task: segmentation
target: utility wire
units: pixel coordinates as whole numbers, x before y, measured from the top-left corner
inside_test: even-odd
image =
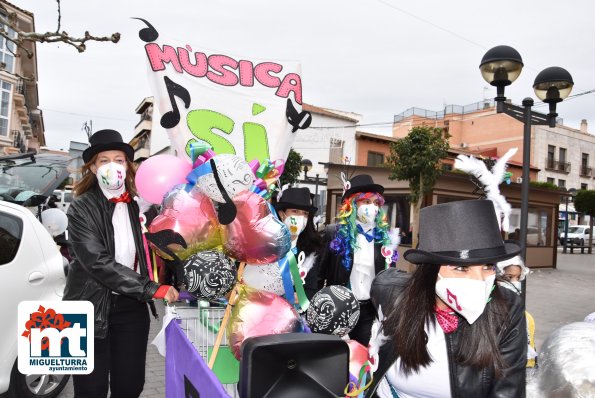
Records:
[[[45,108],[39,108],[44,112],[51,112],[71,115],[78,116],[88,117],[92,118],[103,119],[117,120],[122,121],[133,122],[136,120],[134,119],[128,119],[96,115],[71,112]]]

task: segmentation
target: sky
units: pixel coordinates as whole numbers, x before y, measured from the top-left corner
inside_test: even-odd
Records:
[[[536,75],[547,66],[560,66],[570,71],[575,83],[571,96],[595,89],[595,1],[574,0],[563,3],[551,0],[502,0],[495,2],[471,0],[447,1],[347,0],[213,0],[209,1],[171,0],[61,0],[61,28],[74,36],[83,36],[85,30],[96,36],[108,36],[117,31],[123,36],[118,44],[89,42],[84,54],[65,44],[37,44],[39,98],[44,117],[46,141],[49,148],[67,150],[70,141],[86,142],[83,123],[92,119],[94,131],[108,127],[120,131],[126,140],[132,139],[139,117],[133,112],[143,98],[151,95],[147,78],[146,57],[138,32],[144,25],[130,17],[140,17],[149,21],[161,34],[192,45],[195,52],[200,47],[259,59],[296,60],[301,63],[304,102],[317,106],[357,113],[364,117],[357,130],[380,134],[390,134],[393,116],[413,106],[438,111],[451,104],[464,105],[494,97],[497,91],[484,81],[479,71],[479,63],[487,50],[501,43],[513,47],[521,54],[525,66],[518,80],[506,89],[506,96],[519,105],[526,96],[536,99],[532,86]],[[579,128],[581,119],[588,119],[590,132],[595,133],[595,93],[574,96],[558,105],[558,113],[568,127]],[[55,31],[57,24],[57,3],[52,0],[12,0],[13,4],[34,13],[37,32]],[[542,102],[535,109],[547,113],[547,107]]]

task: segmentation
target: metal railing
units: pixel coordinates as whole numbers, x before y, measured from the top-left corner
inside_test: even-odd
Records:
[[[445,115],[454,114],[465,114],[495,107],[493,99],[487,99],[478,102],[462,106],[458,105],[451,105],[445,106],[444,110],[440,111],[432,111],[427,109],[415,107],[410,108],[394,116],[394,122],[397,123],[411,116],[418,116],[430,119],[444,119]]]
[[[580,172],[580,176],[587,177],[591,177],[592,175],[592,168],[585,166],[581,166]]]
[[[568,174],[571,170],[571,163],[552,159],[550,158],[546,158],[545,167],[546,170],[560,172]]]

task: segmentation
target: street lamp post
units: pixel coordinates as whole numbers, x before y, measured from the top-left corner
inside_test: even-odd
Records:
[[[566,196],[565,201],[565,227],[564,238],[563,253],[567,253],[568,233],[569,222],[568,211],[569,196]],[[572,188],[568,190],[568,192],[572,198],[576,195],[576,189]]]
[[[531,112],[533,101],[530,97],[523,99],[523,108],[507,103],[504,94],[505,87],[509,85],[517,79],[523,69],[523,63],[520,55],[514,48],[507,46],[498,46],[489,50],[482,59],[480,66],[480,70],[483,77],[490,85],[497,87],[497,95],[495,99],[497,113],[504,113],[524,123],[523,140],[523,155],[521,199],[520,241],[522,249],[521,253],[523,260],[526,260],[526,244],[528,212],[531,130],[531,126],[539,124],[555,127],[556,105],[569,95],[574,83],[571,76],[565,69],[558,67],[549,67],[538,74],[534,82],[533,87],[537,97],[549,104],[549,113],[545,119],[542,115]]]

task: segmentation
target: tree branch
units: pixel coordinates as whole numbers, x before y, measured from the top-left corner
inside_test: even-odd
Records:
[[[60,30],[61,22],[61,7],[60,0],[56,0],[57,2],[58,8],[57,13],[58,11],[58,23],[56,31],[57,34]]]
[[[17,23],[16,13],[11,13],[6,20],[0,20],[0,36],[13,43],[20,49],[24,51],[28,58],[32,58],[34,53],[24,46],[26,42],[52,43],[61,42],[72,46],[82,53],[86,50],[86,42],[90,41],[119,43],[120,37],[120,33],[116,32],[109,36],[104,36],[100,37],[91,35],[88,31],[85,31],[84,37],[80,38],[72,37],[66,31],[59,32],[61,24],[61,19],[60,0],[57,0],[58,6],[58,30],[55,32],[40,33],[36,32],[26,32],[18,30]],[[17,33],[17,37],[10,37],[6,26],[10,27]],[[17,53],[15,56],[19,56]]]

